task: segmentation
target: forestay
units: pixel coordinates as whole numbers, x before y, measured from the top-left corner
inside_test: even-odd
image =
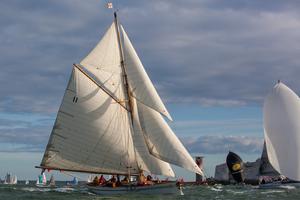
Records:
[[[293,180],[300,181],[300,125],[299,121],[300,117],[300,103],[299,98],[292,90],[282,83],[277,83],[274,87],[270,94],[265,99],[263,112],[264,114],[263,118],[264,122],[264,132],[267,150],[268,157],[271,164],[279,173]]]

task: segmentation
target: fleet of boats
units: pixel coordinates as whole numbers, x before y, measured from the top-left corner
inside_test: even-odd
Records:
[[[4,179],[3,184],[9,185],[13,185],[17,184],[18,180],[17,181],[17,176],[15,175],[10,174],[12,173],[7,173]]]

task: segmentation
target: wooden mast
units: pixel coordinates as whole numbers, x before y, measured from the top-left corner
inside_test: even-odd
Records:
[[[118,13],[114,12],[114,20],[117,33],[118,44],[120,55],[121,60],[120,62],[122,70],[124,84],[126,92],[126,93],[128,100],[128,109],[131,114],[131,117],[133,123],[133,115],[132,113],[133,109],[131,97],[132,96],[129,88],[128,79],[125,67],[124,61],[124,57],[122,44],[120,35],[118,19],[117,18],[117,14]]]
[[[117,12],[115,10],[114,15],[114,20],[117,36],[119,50],[120,56],[121,61],[120,61],[122,72],[123,78],[123,82],[124,84],[127,97],[127,103],[128,101],[127,107],[128,105],[127,110],[129,111],[132,125],[133,128],[133,110],[132,97],[128,82],[128,79],[125,67],[123,50],[120,33],[118,20],[117,16]],[[128,170],[128,179],[130,183],[130,172],[131,166],[127,166]]]

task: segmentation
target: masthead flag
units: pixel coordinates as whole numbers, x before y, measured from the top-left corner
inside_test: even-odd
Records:
[[[110,2],[108,3],[107,4],[107,8],[112,9],[113,8],[113,4]]]

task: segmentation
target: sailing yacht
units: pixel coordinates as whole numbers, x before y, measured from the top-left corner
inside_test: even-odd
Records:
[[[10,185],[14,185],[17,184],[17,176],[15,175],[13,175],[9,173],[7,173],[4,180],[4,184]]]
[[[49,187],[56,187],[55,180],[53,175],[51,175],[49,182]]]
[[[263,115],[265,145],[268,158],[273,170],[293,181],[300,181],[300,173],[299,169],[300,163],[300,154],[299,150],[300,142],[300,126],[299,122],[300,114],[300,103],[298,95],[283,83],[279,81],[278,82],[270,93],[266,98],[264,102]]]
[[[47,181],[45,173],[43,171],[43,173],[39,175],[37,181],[36,182],[36,186],[39,187],[47,187]]]
[[[39,168],[46,169],[100,174],[121,175],[129,177],[136,176],[142,172],[170,177],[175,176],[170,164],[179,166],[196,173],[202,174],[201,170],[169,126],[165,119],[172,120],[170,115],[147,74],[124,28],[119,22],[115,11],[113,21],[103,37],[93,50],[78,64],[74,64],[70,78],[47,146]],[[94,193],[121,193],[133,191],[137,192],[152,191],[162,191],[168,188],[176,188],[174,182],[168,182],[140,187],[133,182],[127,185],[114,188],[110,188],[103,186],[88,186]]]
[[[72,180],[67,182],[67,186],[77,186],[78,184],[78,180],[75,176]],[[89,182],[89,183],[93,183],[91,182],[93,181]]]

